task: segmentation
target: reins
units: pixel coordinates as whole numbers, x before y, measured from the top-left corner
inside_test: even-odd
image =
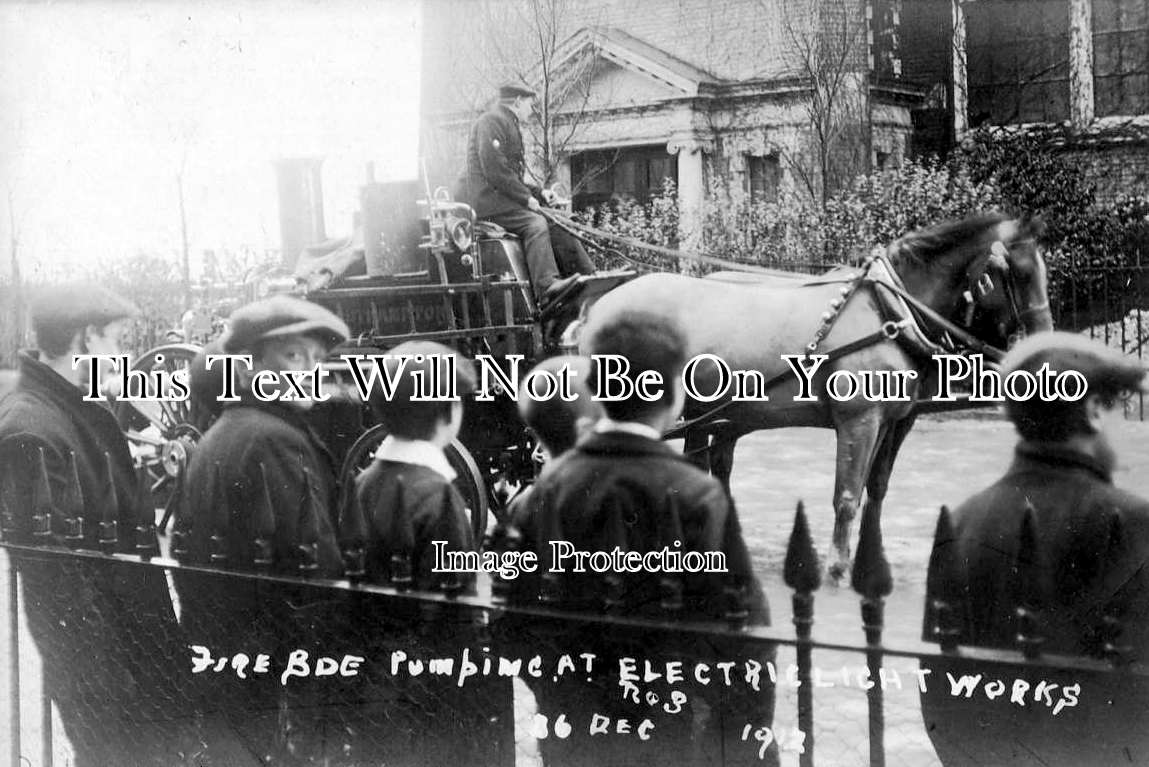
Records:
[[[1004,351],[982,341],[905,290],[890,259],[884,249],[865,260],[860,271],[844,278],[816,279],[806,284],[827,284],[842,282],[841,297],[833,299],[805,352],[806,360],[815,352],[859,287],[864,284],[876,291],[885,290],[900,300],[911,315],[884,321],[878,330],[823,353],[828,363],[880,343],[896,340],[907,328],[917,326],[919,335],[933,348],[929,350],[980,354],[996,364],[1004,357]],[[654,245],[632,238],[601,231],[573,219],[570,215],[551,209],[542,209],[542,215],[579,241],[601,252],[609,253],[639,267],[646,268],[650,266],[598,241],[603,240],[619,246],[647,251],[677,261],[690,261],[749,273],[777,276],[779,271],[747,263]],[[728,400],[676,426],[663,436],[667,439],[680,438],[693,427],[712,421],[735,402]],[[1006,296],[1016,321],[1045,307],[1039,306],[1018,310],[1011,279],[1007,279]],[[768,379],[760,386],[763,393],[794,374],[788,369]],[[891,279],[877,279],[870,274],[873,265],[881,262]],[[935,341],[921,328],[923,324],[931,327],[943,337],[943,342]],[[692,452],[710,449],[706,447]]]

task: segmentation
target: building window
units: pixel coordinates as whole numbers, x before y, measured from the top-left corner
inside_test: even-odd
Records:
[[[579,209],[606,204],[613,201],[628,200],[643,204],[662,191],[665,178],[677,182],[677,169],[676,158],[668,154],[665,143],[660,145],[632,147],[577,153],[571,156],[571,174],[574,208]]]
[[[870,8],[872,13],[871,24],[872,45],[870,66],[875,78],[879,80],[896,80],[902,77],[902,64],[900,38],[901,14],[902,0],[874,0]]]
[[[746,156],[745,160],[746,170],[746,182],[747,192],[751,203],[758,203],[777,202],[780,183],[781,172],[778,154],[766,156]]]
[[[1149,7],[1144,0],[1093,0],[1094,80],[1096,116],[1146,114],[1149,110]]]
[[[982,2],[964,4],[967,22],[967,57],[970,123],[974,126],[984,123],[1000,124],[1065,121],[1069,115],[1068,0],[986,0]]]

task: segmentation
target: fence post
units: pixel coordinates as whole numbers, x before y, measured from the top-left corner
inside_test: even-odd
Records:
[[[869,712],[869,746],[871,767],[884,767],[884,705],[881,681],[882,653],[881,643],[884,626],[884,598],[892,592],[892,579],[888,562],[885,556],[880,527],[879,506],[866,502],[860,526],[859,542],[851,575],[851,587],[862,596],[861,610],[867,645],[866,655],[869,674],[872,685],[867,692]]]
[[[46,666],[42,666],[41,680],[40,707],[41,753],[41,762],[43,767],[52,767],[53,759],[52,702],[48,691],[47,670]]]
[[[388,536],[393,542],[390,558],[390,578],[393,585],[402,590],[410,588],[413,582],[412,554],[414,547],[414,530],[409,517],[405,494],[405,487],[401,476],[396,482],[395,505],[391,529]]]
[[[800,767],[814,767],[813,696],[811,675],[812,667],[812,631],[814,608],[814,593],[821,585],[820,564],[811,539],[803,503],[799,501],[784,563],[784,583],[792,589],[793,621],[796,628],[797,640],[796,651],[799,683],[798,690],[798,729],[805,735],[804,748],[799,757]]]
[[[53,502],[47,468],[44,447],[39,447],[38,452],[38,458],[36,466],[37,473],[33,489],[32,528],[33,536],[37,545],[51,545],[53,541],[52,523],[53,519]]]
[[[118,546],[118,520],[119,500],[115,484],[115,475],[111,457],[109,453],[105,453],[105,470],[108,493],[102,512],[98,535],[98,542],[101,549],[107,554],[115,553]]]
[[[69,451],[69,466],[68,485],[66,497],[60,507],[65,515],[65,540],[69,547],[74,549],[83,547],[84,541],[84,516],[85,501],[80,481],[76,455],[74,451]]]
[[[299,556],[298,571],[301,576],[306,577],[316,572],[319,567],[318,559],[319,555],[318,543],[320,536],[318,515],[312,499],[312,479],[309,471],[304,467],[303,472],[303,489],[304,495],[300,512],[298,532],[299,536],[297,551]]]
[[[962,622],[959,608],[963,599],[962,588],[958,579],[957,554],[957,544],[949,508],[943,505],[940,510],[935,530],[928,571],[935,574],[936,580],[935,596],[929,606],[933,611],[932,621],[927,614],[926,636],[931,635],[938,639],[942,652],[952,652],[957,649]]]
[[[685,538],[678,508],[678,499],[675,491],[669,489],[665,496],[659,521],[659,536],[662,544],[668,551],[682,547]],[[680,617],[683,607],[684,584],[682,578],[664,572],[659,578],[660,596],[660,607],[667,618],[674,619]]]
[[[260,462],[260,485],[254,517],[254,526],[255,538],[253,542],[253,555],[252,562],[256,569],[268,573],[274,565],[274,545],[276,526],[274,511],[272,506],[265,465]]]
[[[146,560],[158,553],[158,542],[155,523],[155,504],[150,485],[150,479],[147,468],[141,464],[137,471],[137,496],[136,500],[138,519],[138,523],[135,532],[135,550],[142,560]]]
[[[20,705],[21,699],[20,678],[19,627],[18,573],[15,562],[6,551],[5,556],[7,561],[8,601],[9,676],[10,708],[9,724],[10,730],[10,762],[13,767],[21,767],[21,737],[20,726],[21,718]],[[5,505],[4,512],[6,517],[11,514]],[[6,535],[5,540],[12,539]]]
[[[1035,510],[1027,501],[1023,516],[1014,570],[1015,613],[1017,620],[1017,631],[1016,640],[1026,659],[1033,660],[1039,656],[1044,639],[1041,632],[1039,611],[1044,602],[1044,591],[1041,580],[1043,575],[1038,556]]]
[[[359,503],[352,488],[347,488],[340,521],[340,536],[345,568],[345,575],[353,582],[361,581],[365,577],[366,559],[366,549],[368,537],[367,526]]]

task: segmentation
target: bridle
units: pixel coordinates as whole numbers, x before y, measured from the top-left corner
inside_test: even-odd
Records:
[[[1040,304],[1019,308],[1017,283],[1013,268],[1009,260],[1010,253],[1015,246],[1036,241],[1032,236],[1025,239],[1015,240],[1009,246],[999,239],[993,242],[987,255],[978,258],[967,272],[967,289],[962,293],[967,305],[963,324],[968,329],[972,326],[974,313],[984,298],[992,292],[995,286],[993,279],[988,270],[995,261],[1000,262],[1004,268],[1002,290],[1008,305],[1014,329],[1008,336],[1009,346],[1027,335],[1025,319],[1035,314],[1049,310],[1050,304],[1047,296]]]

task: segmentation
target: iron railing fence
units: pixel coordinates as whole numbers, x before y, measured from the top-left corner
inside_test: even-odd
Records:
[[[1149,274],[1149,264],[1143,264],[1139,258],[1134,263],[1114,266],[1070,265],[1056,280],[1051,297],[1055,328],[1080,332],[1128,355],[1149,363]],[[1126,402],[1125,414],[1127,418],[1146,420],[1146,397],[1139,393]]]
[[[936,643],[885,640],[885,607],[893,589],[876,521],[864,517],[851,583],[860,598],[861,632],[815,638],[815,604],[822,573],[799,506],[782,576],[793,597],[788,622],[776,601],[774,626],[745,625],[745,613],[731,601],[724,621],[701,622],[679,618],[675,577],[663,578],[662,618],[640,618],[617,605],[573,612],[561,602],[509,604],[510,581],[483,577],[473,593],[448,574],[437,591],[417,591],[402,583],[367,583],[355,575],[361,551],[348,545],[348,580],[323,580],[292,574],[187,565],[166,557],[107,553],[17,541],[10,523],[5,528],[7,737],[11,765],[481,764],[908,764],[953,763],[954,752],[983,759],[995,749],[1080,749],[1107,764],[1119,757],[1131,725],[1122,712],[1144,716],[1149,668],[1127,661],[1119,618],[1105,615],[1103,658],[1053,656],[1042,653],[1043,609],[1029,589],[1019,588],[1017,647],[996,649],[958,647],[953,605],[936,599],[926,612]],[[1032,529],[1019,550],[1018,578],[1030,577]]]

